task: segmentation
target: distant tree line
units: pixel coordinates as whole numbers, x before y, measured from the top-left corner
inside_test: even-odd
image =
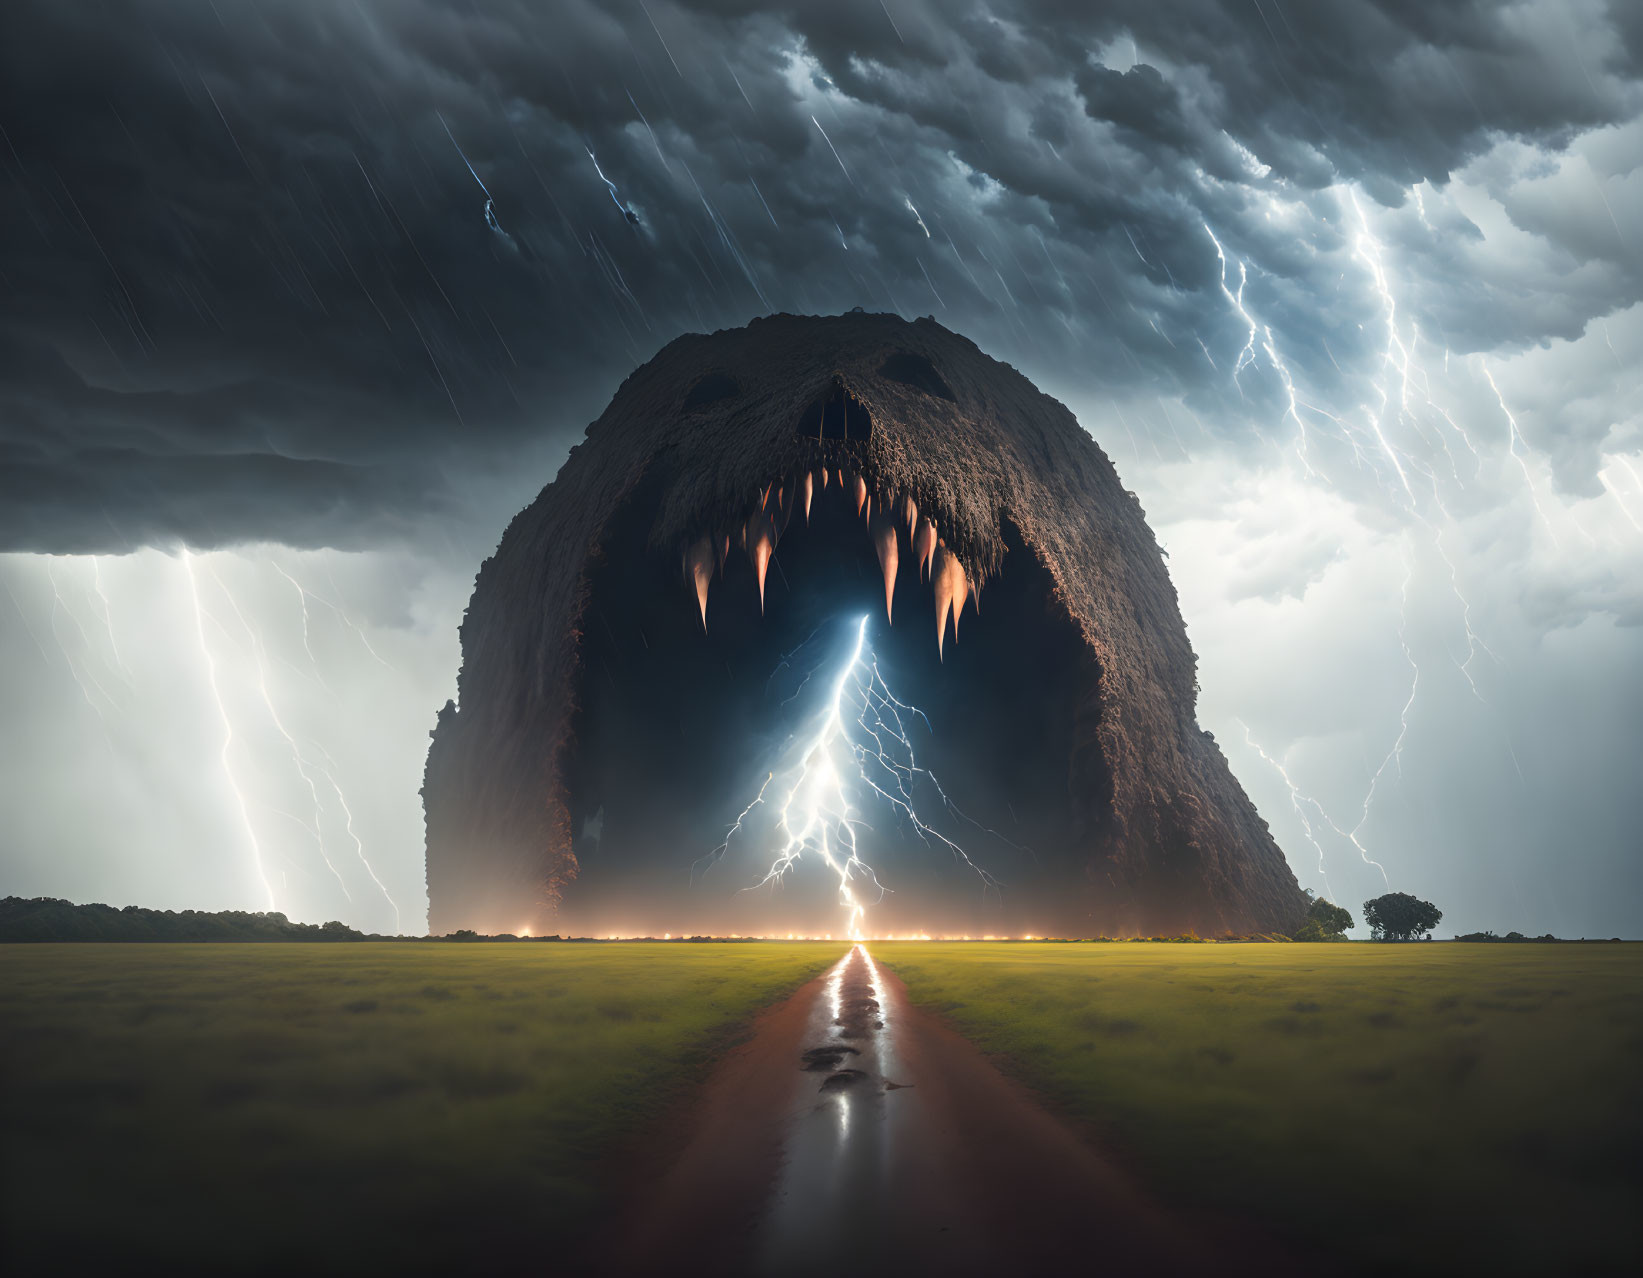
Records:
[[[0,898],[0,943],[53,942],[338,942],[381,941],[530,942],[591,941],[596,939],[551,935],[522,937],[511,934],[488,935],[462,929],[443,937],[366,934],[337,921],[315,924],[296,923],[280,912],[218,911],[163,911],[134,906],[115,907],[99,903],[81,904],[59,899],[10,897]],[[716,943],[729,940],[748,941],[756,939],[693,936],[674,938],[677,942]]]
[[[163,911],[134,906],[120,908],[98,903],[80,905],[62,899],[7,897],[0,900],[0,942],[327,942],[402,939],[363,933],[337,921],[315,924],[295,923],[279,912],[220,911]]]
[[[337,921],[315,924],[296,923],[279,912],[219,911],[163,911],[134,906],[82,905],[55,898],[12,897],[0,898],[0,943],[41,942],[336,942],[440,940],[458,942],[594,941],[602,938],[543,936],[488,935],[462,929],[443,937],[366,934]],[[1443,914],[1431,904],[1400,892],[1365,901],[1363,913],[1375,940],[1406,941],[1430,936]],[[1305,921],[1292,937],[1276,935],[1228,936],[1223,941],[1342,941],[1355,922],[1349,911],[1325,899],[1312,899]],[[1500,936],[1485,930],[1455,937],[1462,942],[1538,943],[1559,941],[1550,934],[1532,938],[1515,931]],[[698,935],[670,938],[676,943],[752,942],[758,938],[729,938]],[[1196,934],[1135,939],[1177,943],[1201,941]],[[1109,941],[1114,938],[1046,938],[1051,939]]]

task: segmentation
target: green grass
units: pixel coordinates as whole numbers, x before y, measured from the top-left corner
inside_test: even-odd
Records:
[[[1335,1267],[1545,1273],[1629,1270],[1643,1237],[1638,1225],[1643,1174],[1643,945],[1101,945],[875,944],[874,953],[903,979],[913,1000],[936,1010],[1072,1121],[1083,1125],[1169,1200],[1252,1215],[1280,1235],[1304,1239]]]
[[[396,944],[308,945],[0,945],[0,1256],[34,1272],[89,1253],[130,1263],[167,1257],[189,1268],[469,1270],[475,1264],[556,1257],[600,1207],[599,1164],[662,1113],[754,1015],[839,957],[842,944]]]

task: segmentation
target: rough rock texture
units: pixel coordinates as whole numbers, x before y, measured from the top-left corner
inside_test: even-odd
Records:
[[[836,317],[770,316],[739,330],[679,338],[630,376],[555,479],[512,523],[479,574],[463,627],[459,702],[440,712],[426,769],[427,864],[431,930],[512,930],[523,922],[551,931],[553,908],[576,873],[562,778],[578,690],[580,630],[592,564],[613,517],[643,476],[661,493],[649,543],[676,563],[704,529],[734,539],[772,477],[826,464],[863,475],[881,503],[911,495],[976,581],[999,571],[1006,519],[1054,578],[1055,596],[1083,635],[1089,660],[1068,772],[1073,802],[1108,807],[1076,859],[1088,933],[1288,931],[1299,924],[1306,903],[1287,864],[1214,742],[1195,722],[1196,664],[1161,553],[1135,496],[1124,489],[1108,458],[1065,407],[933,320],[855,313]],[[802,434],[804,413],[839,386],[872,416],[868,439]]]

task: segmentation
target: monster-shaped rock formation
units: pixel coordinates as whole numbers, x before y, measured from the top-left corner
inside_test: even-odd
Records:
[[[685,685],[732,669],[712,652],[719,630],[752,635],[805,592],[842,591],[868,575],[894,635],[924,626],[928,689],[945,704],[1013,724],[973,738],[1012,741],[998,774],[1019,774],[1023,741],[1033,743],[1034,809],[1044,811],[1034,852],[1042,932],[1070,935],[1291,930],[1306,904],[1293,875],[1212,738],[1195,723],[1195,660],[1160,551],[1136,498],[1066,408],[934,321],[855,313],[831,318],[769,317],[736,331],[680,337],[629,377],[550,486],[513,521],[480,572],[463,627],[459,703],[441,710],[426,769],[427,864],[431,930],[557,930],[556,911],[579,891],[574,840],[616,771],[643,773],[661,786],[672,769],[697,767],[711,728],[684,707]],[[643,657],[651,684],[624,712],[665,748],[655,759],[585,749],[613,713],[617,642]],[[771,566],[796,565],[832,541],[851,571],[805,583],[790,566],[775,598]],[[991,656],[984,672],[960,668],[979,643]],[[657,666],[665,649],[698,666]]]

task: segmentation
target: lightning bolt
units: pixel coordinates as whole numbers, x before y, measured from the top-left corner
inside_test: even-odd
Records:
[[[116,667],[127,686],[131,687],[131,674],[118,645],[109,599],[104,589],[101,573],[100,556],[90,556],[93,573],[93,590],[99,600],[101,617]]]
[[[1401,753],[1408,735],[1410,718],[1417,697],[1421,672],[1407,641],[1407,611],[1409,588],[1413,570],[1406,548],[1403,579],[1401,584],[1398,641],[1411,675],[1409,692],[1400,712],[1399,731],[1368,785],[1357,822],[1345,836],[1358,851],[1363,861],[1379,870],[1384,882],[1388,879],[1384,867],[1370,856],[1359,835],[1369,819],[1380,782],[1388,767],[1395,764],[1401,777]]]
[[[302,620],[303,645],[314,674],[321,687],[330,691],[319,671],[319,667],[311,646],[311,622],[309,610],[307,605],[308,593],[300,583],[283,569],[276,561],[268,560],[273,569],[294,587],[298,594]]]
[[[372,660],[391,672],[397,673],[394,667],[382,658],[371,645],[364,632],[341,607],[326,597],[309,589],[278,564],[270,560],[271,566],[297,590],[302,601],[302,610],[305,651],[314,665],[314,673],[323,686],[325,681],[319,675],[319,668],[309,643],[310,616],[306,601],[312,599],[326,607],[358,640]],[[327,568],[327,578],[334,591],[336,585]]]
[[[1330,900],[1335,898],[1329,883],[1325,852],[1314,831],[1312,823],[1306,812],[1306,806],[1310,805],[1319,815],[1321,819],[1333,826],[1317,801],[1301,791],[1280,761],[1266,752],[1254,738],[1247,724],[1240,719],[1236,720],[1244,734],[1246,742],[1282,779],[1288,791],[1292,807],[1301,823],[1304,835],[1318,855],[1318,871]]]
[[[239,785],[232,765],[233,725],[220,691],[216,661],[206,637],[205,618],[192,553],[185,546],[180,553],[193,605],[196,638],[206,671],[206,681],[223,729],[220,760],[224,776],[235,800],[256,873],[263,887],[270,911],[275,907],[275,896],[263,864],[261,848],[245,796]]]
[[[920,777],[929,780],[947,811],[967,821],[930,772],[920,765],[909,732],[910,722],[929,719],[920,710],[896,697],[884,680],[868,642],[868,617],[863,615],[855,625],[849,650],[834,676],[823,710],[806,735],[789,740],[789,764],[768,774],[757,795],[739,814],[722,843],[703,859],[711,864],[721,858],[757,806],[773,806],[780,848],[764,876],[745,891],[780,883],[810,850],[838,880],[840,905],[846,912],[846,933],[853,939],[862,940],[869,887],[880,901],[887,890],[860,854],[856,828],[865,826],[851,792],[859,784],[862,799],[880,798],[905,817],[924,843],[944,847],[978,875],[985,890],[996,890],[1000,884],[958,844],[931,826],[918,812],[911,789]]]
[[[1508,425],[1508,452],[1520,468],[1531,503],[1555,546],[1559,545],[1558,540],[1539,498],[1537,490],[1526,459],[1517,449],[1523,442],[1516,418],[1507,405],[1486,361],[1480,355],[1479,363],[1485,377],[1495,395],[1499,407]]]
[[[1599,471],[1599,477],[1626,519],[1639,533],[1643,535],[1643,526],[1617,488],[1607,476],[1607,467]],[[1627,458],[1620,455],[1609,455],[1608,459],[1623,468],[1631,480],[1632,489],[1643,494],[1643,480]]]
[[[1360,229],[1354,239],[1353,258],[1365,265],[1384,307],[1388,341],[1382,360],[1381,375],[1374,381],[1380,402],[1374,409],[1365,408],[1371,431],[1384,456],[1393,468],[1413,508],[1416,498],[1398,451],[1389,440],[1384,429],[1385,415],[1392,398],[1385,379],[1388,372],[1396,372],[1401,380],[1399,402],[1399,421],[1407,417],[1410,380],[1411,351],[1399,334],[1395,299],[1390,289],[1385,271],[1380,243],[1370,232],[1367,220],[1355,193],[1348,188],[1347,195],[1357,216]]]
[[[494,210],[494,200],[485,184],[463,151],[442,114],[435,112],[458,154],[485,196],[484,215],[487,226],[500,237],[512,244],[512,238],[501,226]]]
[[[16,596],[12,591],[9,584],[4,579],[0,577],[0,588],[4,589],[25,630],[33,641],[43,662],[49,669],[53,664],[51,660]]]
[[[1375,383],[1380,405],[1368,411],[1373,431],[1399,476],[1411,504],[1411,514],[1431,535],[1433,548],[1446,570],[1449,589],[1457,603],[1467,646],[1464,660],[1456,662],[1474,697],[1483,702],[1472,668],[1479,651],[1496,656],[1472,626],[1472,609],[1469,598],[1461,589],[1457,567],[1443,546],[1441,530],[1420,514],[1406,473],[1382,428],[1386,412],[1394,399],[1390,381],[1397,378],[1397,421],[1410,423],[1426,437],[1411,399],[1417,397],[1472,455],[1474,478],[1482,456],[1471,437],[1432,396],[1430,379],[1419,357],[1420,331],[1411,323],[1407,340],[1400,334],[1397,302],[1386,265],[1384,246],[1375,235],[1355,191],[1348,188],[1345,195],[1359,226],[1353,241],[1353,258],[1365,268],[1380,301],[1387,337]],[[1457,483],[1462,483],[1455,455],[1442,428],[1435,434]],[[1400,611],[1400,643],[1412,667],[1415,663],[1404,640],[1407,603],[1407,549],[1404,605]],[[1439,494],[1436,475],[1422,468],[1432,483],[1432,498],[1447,524],[1453,524]],[[1424,202],[1419,186],[1411,189],[1422,221],[1426,222]],[[1450,354],[1445,350],[1445,368]]]
[[[85,655],[91,650],[90,638],[63,594],[54,569],[48,561],[45,571],[54,597],[48,620],[52,636],[64,658],[65,663],[80,689],[86,702],[104,723],[105,731],[107,722],[103,706],[92,695],[93,689],[108,707],[116,711],[120,709],[119,704],[92,671]],[[67,617],[78,635],[80,660],[76,661],[69,647],[58,633],[57,620],[59,613]]]
[[[271,722],[289,749],[296,771],[310,793],[314,817],[312,831],[322,859],[351,904],[352,898],[346,883],[328,853],[322,831],[323,813],[318,788],[300,747],[281,719],[268,686],[265,651],[260,635],[246,618],[232,594],[218,576],[207,567],[212,579],[249,639],[255,666],[258,691]]]
[[[1403,555],[1404,574],[1401,585],[1398,644],[1411,673],[1410,687],[1400,712],[1398,732],[1379,765],[1371,776],[1356,822],[1349,831],[1334,820],[1317,799],[1301,791],[1280,760],[1271,755],[1256,742],[1247,724],[1241,719],[1236,720],[1244,734],[1246,742],[1283,780],[1288,790],[1292,807],[1301,821],[1304,835],[1319,856],[1319,871],[1326,889],[1333,896],[1327,876],[1325,853],[1316,828],[1305,810],[1310,806],[1321,824],[1352,845],[1363,863],[1374,867],[1389,886],[1389,881],[1384,865],[1374,858],[1360,836],[1370,817],[1381,782],[1388,768],[1395,767],[1401,776],[1401,754],[1407,739],[1420,682],[1420,669],[1407,640],[1407,608],[1413,569],[1406,540]]]
[[[338,605],[322,596],[314,595],[332,611],[355,636],[371,659],[391,673],[398,674],[397,669],[379,655],[371,644],[363,629]],[[336,587],[336,583],[327,566],[325,570],[328,582],[335,593],[340,594]]]
[[[318,768],[331,787],[337,802],[343,811],[346,831],[354,845],[357,857],[394,912],[396,934],[402,931],[400,908],[374,870],[366,855],[362,841],[354,829],[352,813],[341,788],[335,778],[336,762],[324,747],[316,743],[316,747],[324,757],[325,765]]]
[[[820,124],[813,113],[810,118],[821,134],[850,184],[855,187],[855,183],[837,150],[832,143],[824,128]]]
[[[1471,606],[1468,598],[1460,589],[1456,565],[1443,548],[1440,530],[1428,524],[1432,537],[1433,548],[1444,565],[1447,572],[1450,589],[1461,608],[1461,620],[1467,643],[1467,653],[1464,660],[1456,663],[1475,698],[1481,702],[1485,701],[1475,682],[1471,667],[1479,651],[1484,652],[1498,663],[1500,659],[1475,631],[1471,622]]]
[[[911,201],[910,197],[904,196],[904,204],[907,210],[911,212],[921,229],[926,235],[927,239],[931,238],[929,230],[916,208]]]
[[[1411,403],[1412,394],[1418,394],[1424,406],[1461,442],[1473,459],[1474,479],[1481,456],[1475,443],[1449,412],[1436,402],[1432,394],[1431,380],[1419,358],[1420,330],[1411,322],[1407,341],[1399,331],[1397,302],[1385,263],[1385,248],[1375,235],[1356,193],[1349,188],[1345,192],[1359,226],[1353,240],[1353,259],[1364,265],[1379,298],[1387,331],[1387,341],[1375,385],[1380,401],[1378,409],[1365,409],[1385,456],[1397,468],[1407,495],[1414,499],[1397,453],[1380,428],[1391,394],[1386,381],[1390,373],[1398,377],[1398,422],[1407,421],[1429,440]],[[1461,482],[1458,466],[1447,435],[1440,429],[1436,434],[1437,443],[1447,457],[1456,483]],[[1424,204],[1418,186],[1411,188],[1424,221]],[[1444,368],[1448,369],[1449,351],[1444,351]]]
[[[1225,299],[1248,329],[1246,339],[1235,360],[1232,376],[1235,387],[1243,394],[1240,377],[1243,370],[1257,362],[1257,340],[1268,363],[1279,379],[1286,396],[1285,416],[1293,420],[1297,425],[1296,454],[1307,474],[1314,478],[1321,478],[1311,462],[1308,441],[1309,427],[1300,414],[1301,404],[1290,371],[1278,352],[1270,327],[1259,323],[1247,308],[1243,299],[1247,280],[1247,267],[1242,261],[1238,262],[1238,286],[1235,293],[1228,283],[1229,259],[1221,243],[1208,224],[1204,223],[1204,228],[1214,246],[1220,265],[1219,285]],[[1214,362],[1205,347],[1205,354],[1213,366]]]
[[[619,195],[617,186],[604,174],[592,149],[584,147],[595,168],[597,175],[606,186],[613,202],[628,222],[637,224],[639,218],[628,205],[624,204]]]
[[[306,762],[324,777],[343,813],[346,832],[353,844],[357,858],[394,913],[396,934],[402,930],[400,908],[372,866],[366,854],[363,843],[354,828],[352,813],[344,792],[336,777],[337,765],[325,747],[315,742],[314,747],[323,757],[324,763]],[[310,645],[310,615],[307,605],[308,598],[312,597],[332,610],[358,638],[370,656],[385,668],[393,670],[373,649],[364,634],[339,607],[309,590],[275,561],[269,560],[270,565],[297,591],[302,614],[304,648],[311,664],[313,674],[322,687],[327,687]],[[304,779],[312,792],[317,790],[312,779],[304,772]],[[317,822],[320,805],[316,792],[314,798]],[[294,754],[301,755],[294,744],[286,734]]]
[[[1434,229],[1427,216],[1423,194],[1421,190],[1422,183],[1418,183],[1411,188],[1411,193],[1416,205],[1419,219],[1424,227],[1430,231]]]
[[[1301,791],[1281,763],[1256,743],[1247,725],[1241,720],[1237,720],[1249,745],[1281,776],[1289,790],[1292,806],[1301,820],[1305,836],[1319,854],[1319,869],[1328,890],[1323,848],[1304,809],[1308,805],[1315,811],[1320,821],[1355,849],[1363,863],[1374,867],[1385,882],[1389,882],[1385,867],[1372,856],[1360,836],[1369,819],[1383,778],[1389,768],[1395,768],[1401,777],[1401,755],[1409,733],[1411,716],[1417,699],[1421,671],[1407,640],[1407,609],[1413,569],[1406,540],[1403,557],[1404,573],[1401,585],[1398,644],[1412,676],[1409,691],[1400,711],[1398,732],[1370,779],[1356,822],[1351,829],[1345,829],[1331,817],[1319,801]]]
[[[1219,240],[1206,222],[1203,227],[1214,245],[1220,265],[1220,288],[1224,296],[1235,312],[1249,327],[1246,340],[1237,357],[1232,374],[1235,386],[1239,386],[1238,379],[1243,369],[1255,360],[1255,342],[1260,327],[1243,303],[1243,294],[1247,279],[1247,269],[1241,261],[1238,265],[1239,275],[1239,285],[1236,294],[1230,289],[1227,278],[1228,258]]]

